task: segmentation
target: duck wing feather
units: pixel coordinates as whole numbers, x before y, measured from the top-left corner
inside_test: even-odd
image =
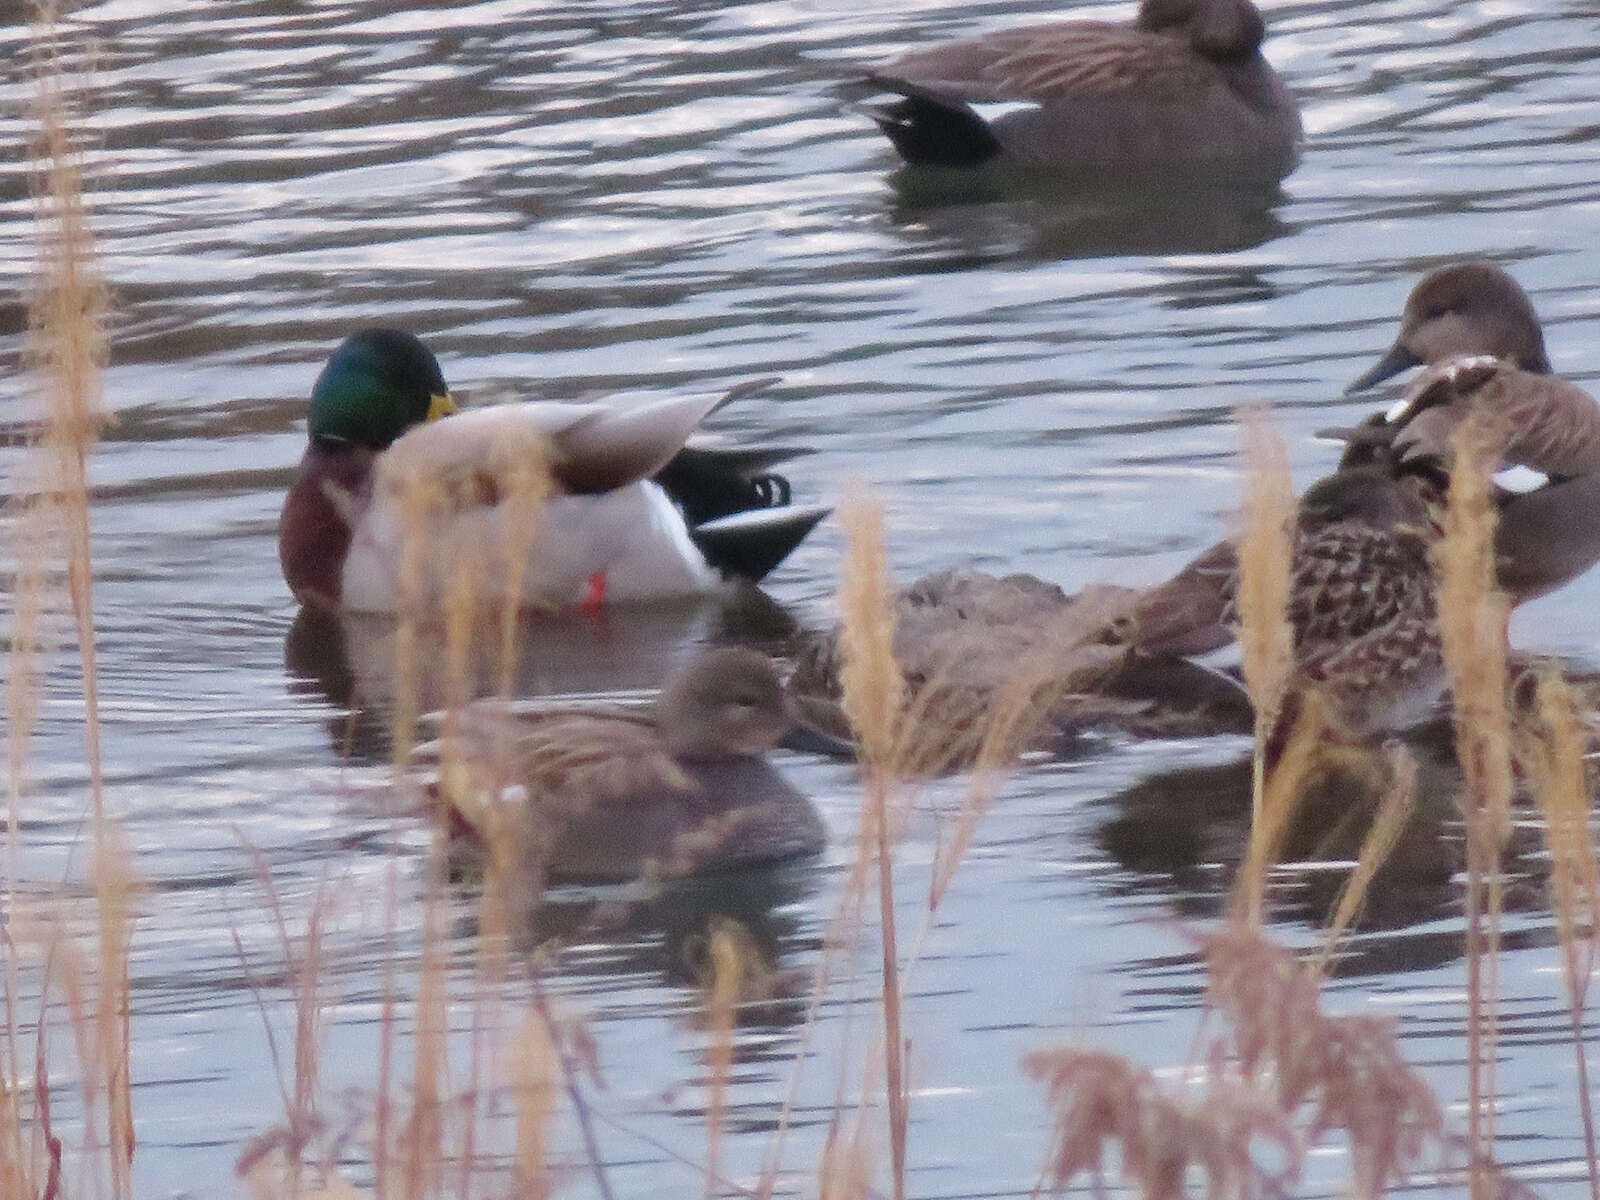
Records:
[[[491,503],[514,483],[513,477],[533,464],[543,464],[563,492],[599,495],[650,477],[668,464],[707,415],[760,384],[741,384],[728,393],[671,397],[627,407],[607,403],[527,402],[474,409],[411,429],[384,453],[380,469],[391,479],[427,480],[464,499]]]
[[[1208,77],[1215,71],[1182,41],[1174,37],[1107,22],[1073,21],[1022,27],[915,51],[894,59],[869,75],[874,82],[891,86],[903,82],[949,98],[970,102],[1030,101],[1044,104],[1137,91],[1146,96],[1194,95],[1197,77]]]
[[[651,715],[619,706],[512,711],[489,700],[468,706],[458,728],[439,741],[416,748],[413,763],[433,763],[438,769],[440,798],[476,833],[485,834],[491,806],[512,797],[507,789],[521,789],[521,802],[539,823],[557,828],[584,814],[627,806],[665,793],[692,799],[698,786],[664,748]]]

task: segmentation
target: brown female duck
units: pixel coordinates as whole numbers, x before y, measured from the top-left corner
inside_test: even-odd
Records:
[[[1298,109],[1287,87],[1260,53],[1266,26],[1251,0],[1143,0],[1131,25],[1083,20],[1034,25],[909,52],[869,72],[868,81],[902,97],[872,114],[904,159],[915,164],[970,167],[993,162],[1096,173],[1120,173],[1205,165],[1250,166],[1275,179],[1293,167],[1302,133]],[[974,106],[1005,103],[1007,110],[989,120]]]
[[[1378,446],[1383,455],[1401,463],[1448,460],[1451,436],[1470,415],[1484,416],[1503,472],[1497,475],[1499,583],[1517,603],[1561,587],[1600,560],[1600,405],[1584,390],[1552,373],[1540,322],[1526,293],[1507,272],[1492,264],[1468,261],[1430,271],[1417,283],[1405,302],[1399,335],[1384,356],[1348,389],[1361,390],[1416,365],[1424,366],[1400,403],[1349,431],[1338,431],[1349,443],[1341,467],[1369,461]]]
[[[825,846],[825,829],[817,810],[765,758],[795,724],[777,674],[767,657],[747,648],[725,647],[705,652],[667,682],[649,713],[597,706],[518,712],[482,703],[462,709],[442,740],[419,750],[421,760],[438,766],[434,792],[455,823],[486,842],[509,838],[513,862],[534,879],[603,881],[712,872],[818,853]]]
[[[1291,611],[1302,675],[1333,692],[1346,716],[1368,712],[1367,724],[1378,729],[1442,686],[1432,575],[1426,559],[1448,477],[1452,436],[1468,417],[1482,413],[1495,440],[1498,468],[1524,470],[1524,491],[1497,486],[1497,576],[1514,604],[1560,587],[1600,559],[1600,406],[1580,388],[1551,374],[1540,323],[1526,294],[1506,272],[1488,263],[1453,264],[1425,275],[1406,300],[1399,336],[1384,357],[1350,387],[1362,389],[1415,365],[1424,366],[1400,403],[1349,430],[1330,431],[1348,442],[1338,470],[1308,491],[1301,504]],[[1234,544],[1224,541],[1203,553],[1167,582],[1142,595],[1127,626],[1138,649],[1147,654],[1200,654],[1233,640]]]
[[[1399,730],[1425,717],[1444,689],[1446,680],[1438,632],[1435,581],[1428,552],[1436,539],[1444,479],[1437,471],[1421,467],[1397,470],[1388,464],[1371,463],[1336,472],[1308,488],[1299,501],[1293,538],[1288,614],[1294,637],[1294,689],[1317,688],[1332,704],[1332,714],[1350,734],[1361,735]],[[1234,640],[1238,568],[1233,541],[1216,544],[1163,584],[1142,595],[1123,627],[1129,640],[1145,655],[1197,655],[1217,649]]]

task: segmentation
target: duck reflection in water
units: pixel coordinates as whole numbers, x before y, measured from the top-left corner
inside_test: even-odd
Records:
[[[1251,761],[1245,756],[1229,762],[1184,768],[1151,776],[1104,801],[1105,815],[1094,833],[1098,846],[1125,870],[1113,886],[1127,896],[1164,895],[1176,914],[1211,920],[1225,915],[1236,867],[1244,860],[1251,822]],[[1337,970],[1347,973],[1423,967],[1456,961],[1464,950],[1459,926],[1419,932],[1414,927],[1460,917],[1465,896],[1458,876],[1466,861],[1461,812],[1463,785],[1448,722],[1438,721],[1415,731],[1403,744],[1418,768],[1412,803],[1392,846],[1367,886],[1358,928],[1368,935],[1347,944]],[[1395,778],[1392,751],[1365,743],[1328,747],[1316,757],[1298,797],[1268,888],[1268,918],[1322,924],[1329,920]],[[1507,893],[1508,909],[1537,891],[1538,834],[1518,830],[1505,858],[1512,881]]]
[[[1278,183],[1224,179],[1180,182],[1134,178],[1066,181],[1032,172],[934,173],[906,167],[889,177],[893,193],[888,215],[895,225],[911,233],[926,232],[959,252],[985,259],[999,256],[1051,261],[1126,255],[1221,254],[1256,248],[1281,236],[1289,230],[1277,212],[1288,200]]]
[[[496,613],[478,616],[454,639],[466,647],[458,668],[449,668],[450,629],[436,619],[412,625],[412,658],[404,676],[398,670],[399,621],[384,615],[339,613],[315,606],[302,607],[287,635],[284,652],[290,692],[323,699],[338,710],[328,721],[331,744],[341,758],[357,762],[384,762],[391,756],[396,702],[404,698],[411,712],[425,713],[488,696],[587,695],[656,688],[693,645],[752,644],[781,654],[798,634],[793,616],[757,588],[745,584],[712,597],[589,612],[521,613],[512,629],[509,659],[502,649],[506,633]]]
[[[780,1027],[797,1025],[804,1019],[810,982],[808,967],[788,965],[787,957],[797,955],[808,964],[822,948],[820,934],[807,929],[804,915],[821,876],[813,863],[770,864],[722,874],[670,880],[647,891],[575,887],[552,887],[517,929],[518,942],[534,953],[554,953],[559,970],[567,977],[658,977],[669,986],[692,989],[708,999],[716,983],[717,942],[730,954],[737,977],[735,1019],[740,1026]]]

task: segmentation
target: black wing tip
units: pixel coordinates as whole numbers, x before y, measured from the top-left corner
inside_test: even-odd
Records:
[[[686,445],[654,478],[683,513],[692,527],[749,511],[781,507],[789,502],[792,490],[786,478],[768,471],[769,466],[809,451],[790,447],[722,447],[694,444]]]
[[[737,514],[690,528],[690,537],[711,566],[729,576],[758,583],[786,558],[832,510],[826,507],[778,508]]]
[[[986,121],[965,101],[894,76],[872,74],[867,77],[868,82],[903,98],[886,105],[865,107],[868,116],[874,121],[907,163],[919,166],[976,167],[989,162],[1001,154],[1002,148]]]

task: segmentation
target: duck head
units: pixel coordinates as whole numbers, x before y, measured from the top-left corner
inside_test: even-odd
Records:
[[[313,441],[352,444],[376,450],[385,449],[410,427],[457,411],[434,354],[413,334],[393,329],[369,328],[351,335],[337,348],[320,373],[313,387],[309,412],[308,432]]]
[[[673,755],[688,758],[760,757],[777,746],[794,721],[776,670],[768,657],[745,647],[719,647],[701,655],[666,683],[656,703],[657,724]]]
[[[1152,32],[1166,32],[1181,37],[1201,56],[1217,62],[1236,62],[1250,59],[1258,52],[1265,36],[1265,23],[1251,0],[1143,0],[1136,21],[1137,27]]]
[[[1507,272],[1490,263],[1468,262],[1439,267],[1423,276],[1406,299],[1399,336],[1383,358],[1345,389],[1347,394],[1360,391],[1414,366],[1439,363],[1456,357],[1490,355],[1530,372],[1547,373],[1551,370],[1539,320],[1528,295]]]

